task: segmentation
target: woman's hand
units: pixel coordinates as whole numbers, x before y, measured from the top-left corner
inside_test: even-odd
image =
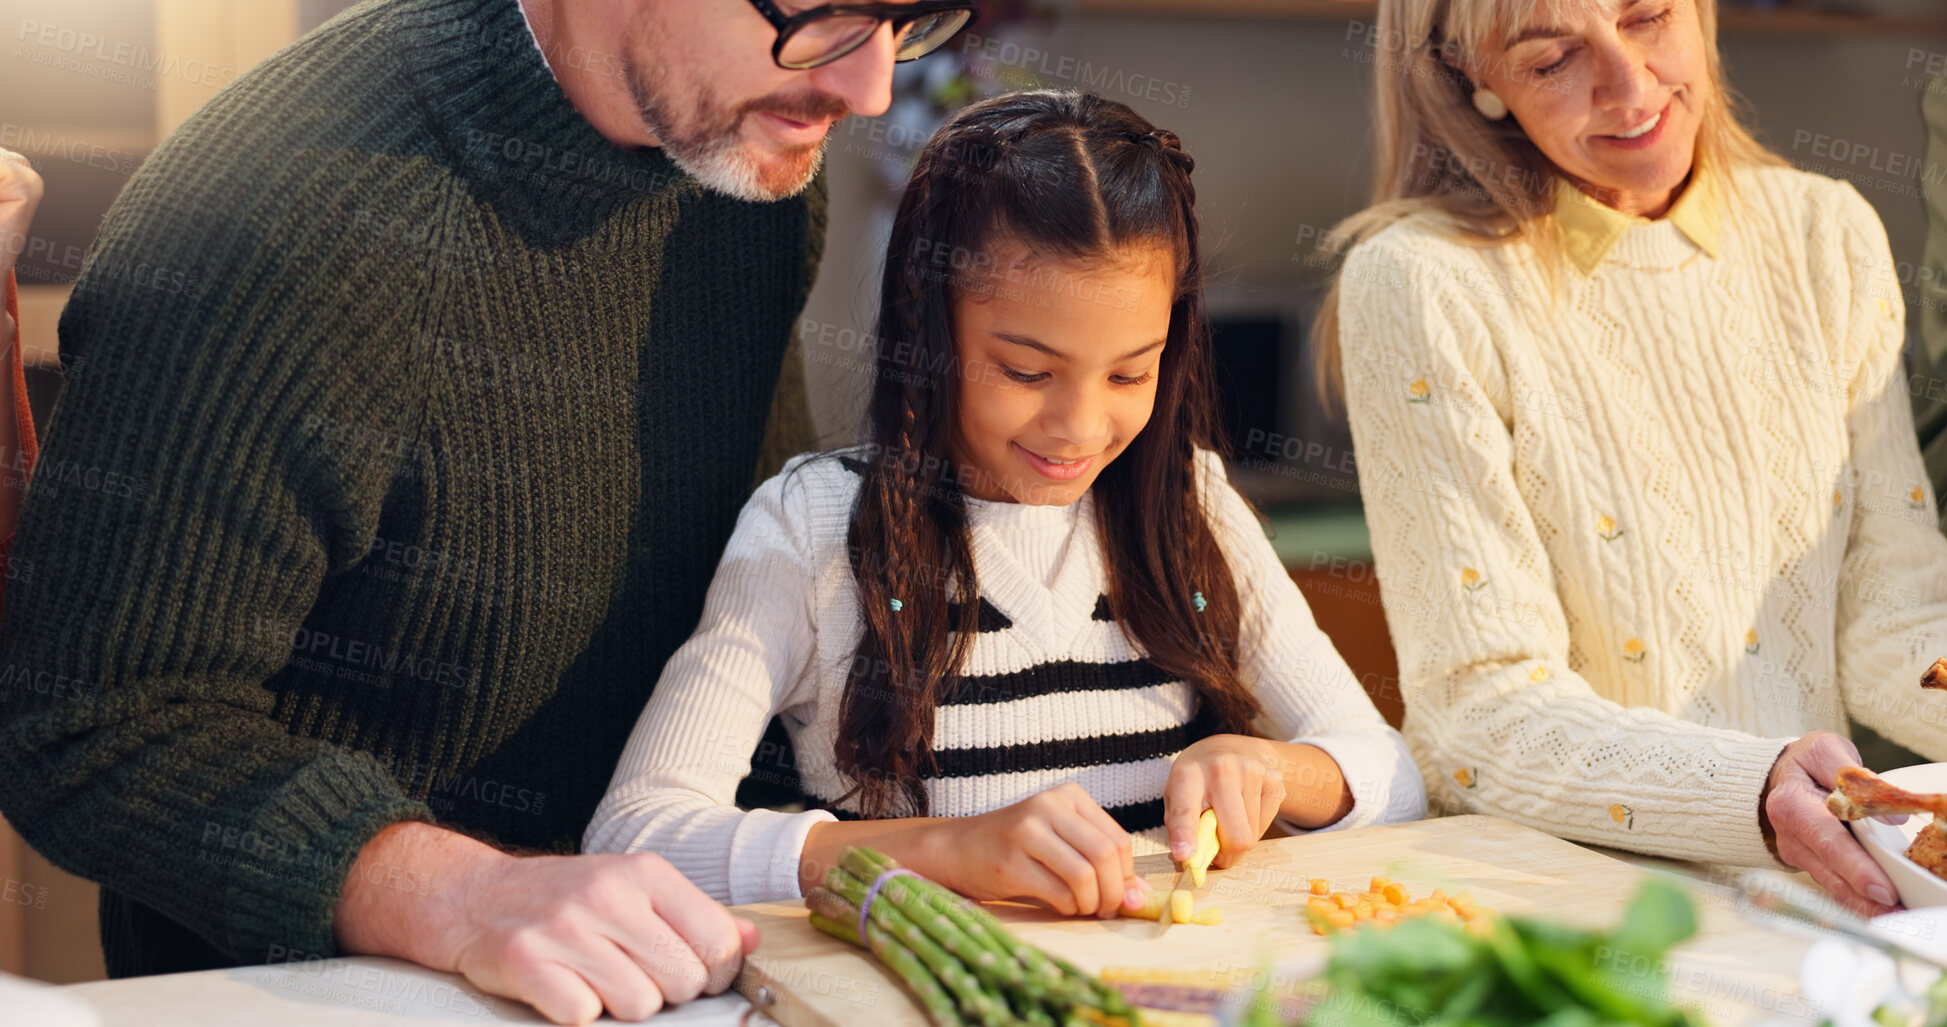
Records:
[[[1011,805],[977,816],[929,821],[926,866],[914,869],[977,901],[1028,899],[1043,903],[1065,915],[1117,916],[1120,908],[1138,909],[1151,886],[1134,872],[1130,837],[1081,786],[1069,782]]]
[[[1181,863],[1195,852],[1197,823],[1204,808],[1216,811],[1220,851],[1211,865],[1222,869],[1233,865],[1254,847],[1284,806],[1288,791],[1281,744],[1246,735],[1220,734],[1204,738],[1182,751],[1175,759],[1165,789],[1165,814],[1171,857]]]
[[[1838,901],[1870,916],[1895,908],[1899,898],[1890,880],[1844,825],[1826,809],[1825,802],[1841,767],[1860,765],[1860,757],[1853,743],[1832,732],[1819,731],[1805,735],[1786,746],[1773,765],[1762,804],[1762,815],[1776,837],[1776,850],[1780,860],[1809,874]]]

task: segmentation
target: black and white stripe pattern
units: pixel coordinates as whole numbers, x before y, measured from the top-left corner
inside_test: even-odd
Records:
[[[835,460],[817,455],[796,461],[754,494],[724,555],[698,630],[664,669],[584,838],[586,852],[653,851],[661,854],[708,894],[730,904],[797,898],[806,839],[817,825],[857,813],[843,798],[854,784],[834,763],[845,695],[864,628],[848,541],[863,451]],[[1175,756],[1207,733],[1193,689],[1154,668],[1108,615],[1106,572],[1090,497],[1066,508],[970,502],[968,521],[980,605],[961,683],[935,708],[937,775],[923,782],[931,814],[969,816],[1004,807],[1065,783],[1075,783],[1129,830],[1137,853],[1162,851],[1163,794]],[[1353,827],[1420,816],[1425,806],[1418,770],[1322,634],[1247,505],[1228,486],[1215,455],[1198,454],[1206,504],[1249,614],[1240,625],[1240,673],[1266,709],[1260,729],[1273,738],[1318,746],[1337,762],[1356,799],[1352,810],[1337,826]],[[775,759],[759,749],[765,723],[780,717],[794,742],[797,777],[828,808],[792,812],[736,807],[737,782],[747,774],[777,773]],[[950,588],[931,595],[899,595],[903,608],[949,600]]]
[[[1128,830],[1161,840],[1162,796],[1173,757],[1210,732],[1192,688],[1149,662],[1132,644],[1110,613],[1091,501],[1086,499],[1069,508],[1024,508],[1009,504],[970,504],[980,622],[960,679],[936,706],[934,740],[937,773],[924,781],[931,816],[967,816],[999,808],[1064,783],[1077,782]],[[805,784],[816,802],[844,819],[858,815],[832,777],[809,772]]]

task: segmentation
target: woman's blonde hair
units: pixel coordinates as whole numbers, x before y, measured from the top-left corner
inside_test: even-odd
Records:
[[[1460,68],[1490,66],[1539,8],[1558,20],[1572,11],[1596,10],[1612,15],[1621,0],[1379,0],[1375,46],[1376,173],[1371,205],[1336,225],[1326,245],[1338,255],[1409,215],[1429,213],[1457,239],[1485,246],[1527,240],[1552,281],[1559,269],[1560,245],[1553,213],[1555,191],[1564,176],[1510,117],[1489,121],[1473,107],[1473,83]],[[1677,0],[1695,4],[1712,88],[1699,127],[1693,164],[1728,169],[1743,165],[1784,163],[1742,127],[1736,98],[1725,83],[1717,40],[1717,0]],[[1331,404],[1342,387],[1337,311],[1339,287],[1336,274],[1313,325],[1314,357],[1320,395]],[[1728,178],[1723,184],[1727,196],[1735,190]]]

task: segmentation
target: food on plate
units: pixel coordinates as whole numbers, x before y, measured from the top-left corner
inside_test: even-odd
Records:
[[[1827,807],[1837,817],[1848,820],[1895,814],[1930,813],[1937,816],[1947,811],[1947,795],[1911,792],[1894,785],[1864,768],[1855,766],[1841,768],[1837,776],[1837,786],[1827,800]]]
[[[1120,992],[1065,961],[1017,939],[988,911],[945,887],[904,869],[876,850],[853,847],[826,875],[824,887],[813,889],[806,901],[813,927],[872,953],[907,985],[935,1027],[998,1027],[1018,1023],[1045,1025],[1084,1023],[1115,1027],[1135,1027],[1137,1013]]]
[[[1890,815],[1927,813],[1934,819],[1920,831],[1904,854],[1908,859],[1938,876],[1947,878],[1947,827],[1943,827],[1942,814],[1947,811],[1947,795],[1909,792],[1860,767],[1844,767],[1838,772],[1836,786],[1825,802],[1829,811],[1843,821]],[[1928,672],[1930,676],[1939,668],[1941,660]]]
[[[1471,929],[1484,932],[1491,926],[1493,910],[1477,905],[1468,892],[1450,896],[1442,889],[1436,888],[1423,899],[1414,900],[1404,886],[1383,877],[1373,877],[1366,893],[1334,892],[1326,879],[1312,879],[1306,911],[1316,935],[1353,927],[1362,922],[1373,922],[1383,925],[1430,916],[1465,924]]]
[[[1907,850],[1906,857],[1937,876],[1947,878],[1947,832],[1942,829],[1940,822],[1936,819],[1920,831]]]

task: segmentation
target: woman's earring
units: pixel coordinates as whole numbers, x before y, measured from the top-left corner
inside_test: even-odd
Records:
[[[1496,93],[1484,86],[1476,88],[1472,95],[1473,106],[1488,120],[1500,120],[1507,115],[1508,109],[1505,103]]]

